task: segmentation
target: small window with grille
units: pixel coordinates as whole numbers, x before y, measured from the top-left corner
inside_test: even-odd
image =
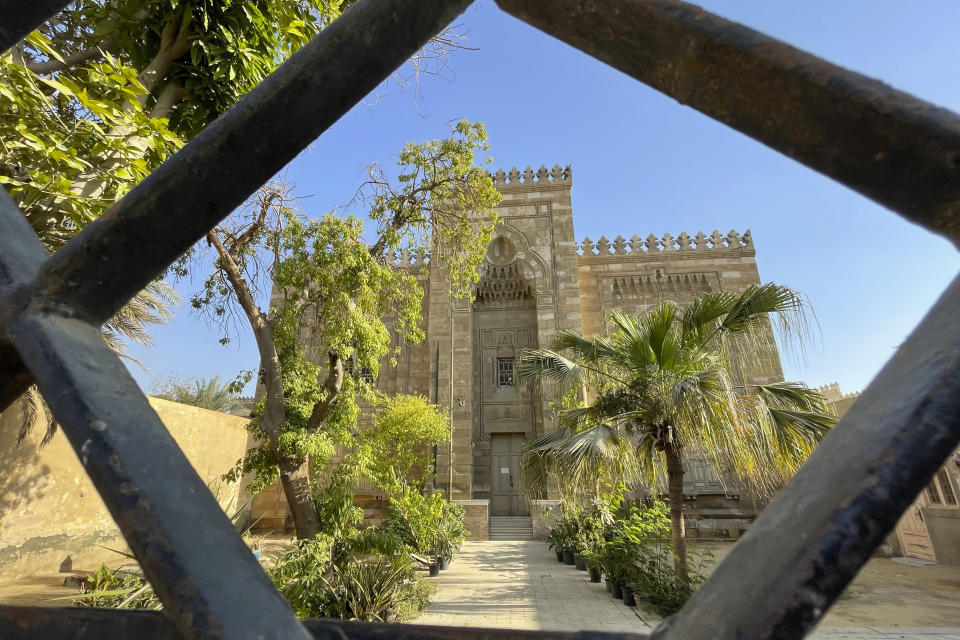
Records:
[[[374,380],[372,372],[370,368],[365,366],[360,367],[359,375],[360,379],[369,384],[373,384]]]
[[[514,358],[497,358],[497,385],[500,387],[514,387]]]

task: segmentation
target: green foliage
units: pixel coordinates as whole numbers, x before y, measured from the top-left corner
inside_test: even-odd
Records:
[[[415,577],[403,586],[401,595],[395,605],[394,622],[405,622],[414,620],[422,615],[426,611],[431,599],[438,589],[438,585],[434,582]]]
[[[383,398],[373,419],[373,425],[358,436],[358,445],[369,459],[365,474],[371,481],[386,492],[390,497],[402,494],[404,488],[412,481],[416,487],[421,487],[430,474],[430,446],[449,441],[451,430],[449,418],[444,411],[421,396],[403,394]]]
[[[455,296],[468,295],[497,218],[494,208],[502,198],[474,157],[488,150],[483,124],[461,121],[447,138],[407,145],[401,154],[396,185],[376,169],[360,193],[369,206],[367,222],[375,235],[368,243],[365,220],[354,216],[326,214],[314,220],[298,213],[296,199],[281,185],[268,186],[217,231],[225,245],[246,243],[232,256],[248,290],[274,289],[269,321],[282,375],[284,418],[280,436],[271,440],[261,427],[267,405],[259,404],[251,427],[258,441],[229,476],[233,479],[255,471],[254,490],[276,478],[278,460],[311,461],[315,469],[323,468],[338,443],[353,446],[360,402],[377,403],[373,383],[382,365],[392,364],[403,345],[422,341],[422,292],[414,272],[394,266],[392,255],[398,251],[431,252],[431,266],[446,270]],[[373,466],[369,472],[391,492],[409,466],[422,460],[415,443],[426,445],[447,439],[439,432],[445,418],[423,400],[389,400],[378,418],[374,434],[413,428],[416,433],[398,449],[395,467]],[[194,308],[227,325],[237,299],[236,283],[227,276],[222,257],[191,302]],[[178,276],[187,274],[189,261],[200,257],[201,243],[174,268]],[[361,445],[387,451],[386,441],[374,435]],[[414,408],[424,409],[418,423],[411,422]],[[248,316],[259,310],[244,308]],[[333,374],[342,366],[342,378]]]
[[[56,247],[97,216],[192,137],[227,109],[294,51],[341,13],[342,0],[256,0],[233,2],[167,0],[145,3],[135,0],[80,0],[74,2],[0,58],[0,139],[4,139],[1,180],[49,247]]]
[[[122,609],[147,609],[160,610],[162,605],[151,587],[142,576],[122,569],[110,570],[106,565],[102,565],[88,577],[81,588],[83,593],[79,596],[71,597],[77,606]]]
[[[151,392],[153,396],[188,405],[225,413],[237,413],[242,411],[243,407],[238,395],[232,391],[233,383],[221,383],[218,375],[209,380],[202,378],[194,378],[178,379],[172,377],[155,385]]]
[[[774,347],[769,330],[771,314],[784,336],[805,334],[803,295],[773,283],[749,286],[743,293],[720,292],[702,295],[686,306],[664,301],[637,318],[615,309],[610,315],[613,333],[588,339],[571,332],[558,332],[550,348],[525,351],[517,370],[521,379],[540,380],[563,391],[585,383],[596,391],[591,405],[567,410],[561,415],[562,434],[530,442],[523,466],[525,487],[532,492],[542,490],[548,476],[572,479],[585,491],[606,472],[630,482],[643,477],[655,487],[664,479],[666,448],[705,458],[762,494],[771,494],[796,471],[836,420],[818,392],[795,383],[760,385],[754,393],[737,394],[733,380],[736,362],[762,363]]]
[[[412,552],[425,555],[436,555],[439,538],[438,532],[444,517],[444,507],[446,502],[441,493],[426,495],[416,488],[406,485],[401,493],[390,500],[388,507],[388,518],[383,527],[396,533]]]
[[[20,207],[47,247],[55,250],[141,180],[183,144],[183,140],[170,130],[166,119],[153,119],[138,104],[148,93],[137,78],[137,71],[113,56],[104,56],[103,61],[60,73],[53,77],[41,76],[14,62],[14,49],[0,55],[0,135],[4,142],[0,159],[0,181]],[[43,35],[35,32],[26,38],[29,45],[38,49],[51,46]]]

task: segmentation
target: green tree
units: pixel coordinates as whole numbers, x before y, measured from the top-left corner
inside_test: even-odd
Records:
[[[252,425],[259,442],[240,463],[231,478],[256,471],[255,490],[279,477],[291,509],[298,537],[311,537],[318,527],[308,459],[320,468],[333,453],[335,444],[350,442],[357,423],[358,400],[374,400],[372,383],[383,361],[395,357],[402,344],[422,341],[420,290],[414,272],[393,265],[395,251],[431,252],[431,269],[442,269],[456,297],[469,296],[477,277],[477,267],[491,238],[500,196],[486,172],[474,160],[488,149],[484,125],[462,121],[455,125],[449,137],[404,147],[398,160],[400,171],[395,183],[375,166],[361,192],[368,208],[366,221],[350,215],[327,214],[315,220],[301,215],[291,191],[279,183],[262,188],[246,206],[207,235],[206,240],[178,264],[178,274],[187,275],[189,262],[210,247],[214,250],[213,270],[191,302],[195,307],[228,324],[236,317],[245,320],[253,333],[260,355],[259,380],[265,390]],[[258,307],[256,295],[272,290],[269,314]],[[366,236],[365,221],[373,228]]]
[[[590,403],[560,413],[561,430],[529,442],[523,457],[522,472],[525,486],[532,494],[543,491],[550,476],[593,486],[599,474],[639,472],[654,485],[666,476],[676,570],[680,582],[688,583],[683,513],[683,454],[701,456],[761,492],[771,494],[797,470],[835,421],[819,392],[793,382],[758,385],[748,393],[737,394],[731,379],[731,360],[760,359],[768,341],[771,314],[785,337],[802,338],[806,308],[804,298],[790,288],[772,284],[749,286],[743,293],[724,292],[705,294],[686,306],[664,301],[637,318],[617,310],[609,315],[615,332],[588,339],[569,331],[557,332],[549,349],[525,351],[518,366],[519,378],[557,383],[564,391],[572,386],[587,386],[596,394]]]
[[[356,452],[367,458],[364,474],[391,498],[399,496],[412,481],[417,489],[422,489],[424,482],[431,473],[429,447],[447,442],[451,436],[451,423],[444,411],[421,396],[402,394],[381,399],[371,427],[358,434]]]
[[[221,383],[219,376],[215,376],[211,379],[197,378],[178,379],[170,378],[154,387],[150,395],[160,398],[205,409],[226,413],[237,413],[244,408],[239,396],[235,391],[235,382]]]
[[[45,243],[55,248],[92,220],[266,76],[270,71],[339,15],[343,4],[340,0],[248,0],[241,2],[163,0],[145,3],[138,0],[81,0],[73,2],[0,58],[0,138],[3,142],[0,164],[0,179]]]

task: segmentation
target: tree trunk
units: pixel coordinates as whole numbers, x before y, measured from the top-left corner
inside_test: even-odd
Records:
[[[298,539],[310,538],[317,533],[318,526],[307,462],[289,459],[280,455],[278,446],[285,415],[285,406],[282,381],[282,369],[273,338],[272,327],[265,315],[257,306],[253,297],[234,258],[223,244],[215,231],[207,233],[207,239],[216,249],[223,269],[251,326],[259,350],[262,381],[265,387],[266,405],[259,428],[267,435],[272,452],[280,470],[282,487],[294,520]]]
[[[668,488],[675,570],[678,582],[681,586],[688,587],[689,583],[686,558],[685,526],[683,512],[684,497],[683,492],[683,479],[684,473],[680,448],[675,440],[666,445],[664,451],[667,463]]]
[[[319,529],[317,515],[309,473],[309,462],[305,461],[299,465],[293,460],[285,460],[279,464],[281,484],[293,517],[295,530],[297,538],[302,540],[311,538],[317,534]]]

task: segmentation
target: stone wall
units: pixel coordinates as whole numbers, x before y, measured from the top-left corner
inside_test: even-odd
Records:
[[[96,544],[125,549],[120,533],[65,436],[60,430],[44,448],[38,447],[44,428],[36,428],[20,446],[14,442],[22,418],[15,403],[0,416],[0,571],[4,580],[76,567],[93,570],[100,561],[109,559]],[[219,482],[219,477],[236,463],[247,448],[247,419],[149,397],[150,403],[201,477],[217,490],[222,506],[235,509],[242,503],[239,484],[229,485]]]
[[[453,500],[453,502],[462,505],[465,511],[465,519],[464,523],[466,528],[470,533],[468,540],[473,541],[487,541],[489,538],[489,500]]]

